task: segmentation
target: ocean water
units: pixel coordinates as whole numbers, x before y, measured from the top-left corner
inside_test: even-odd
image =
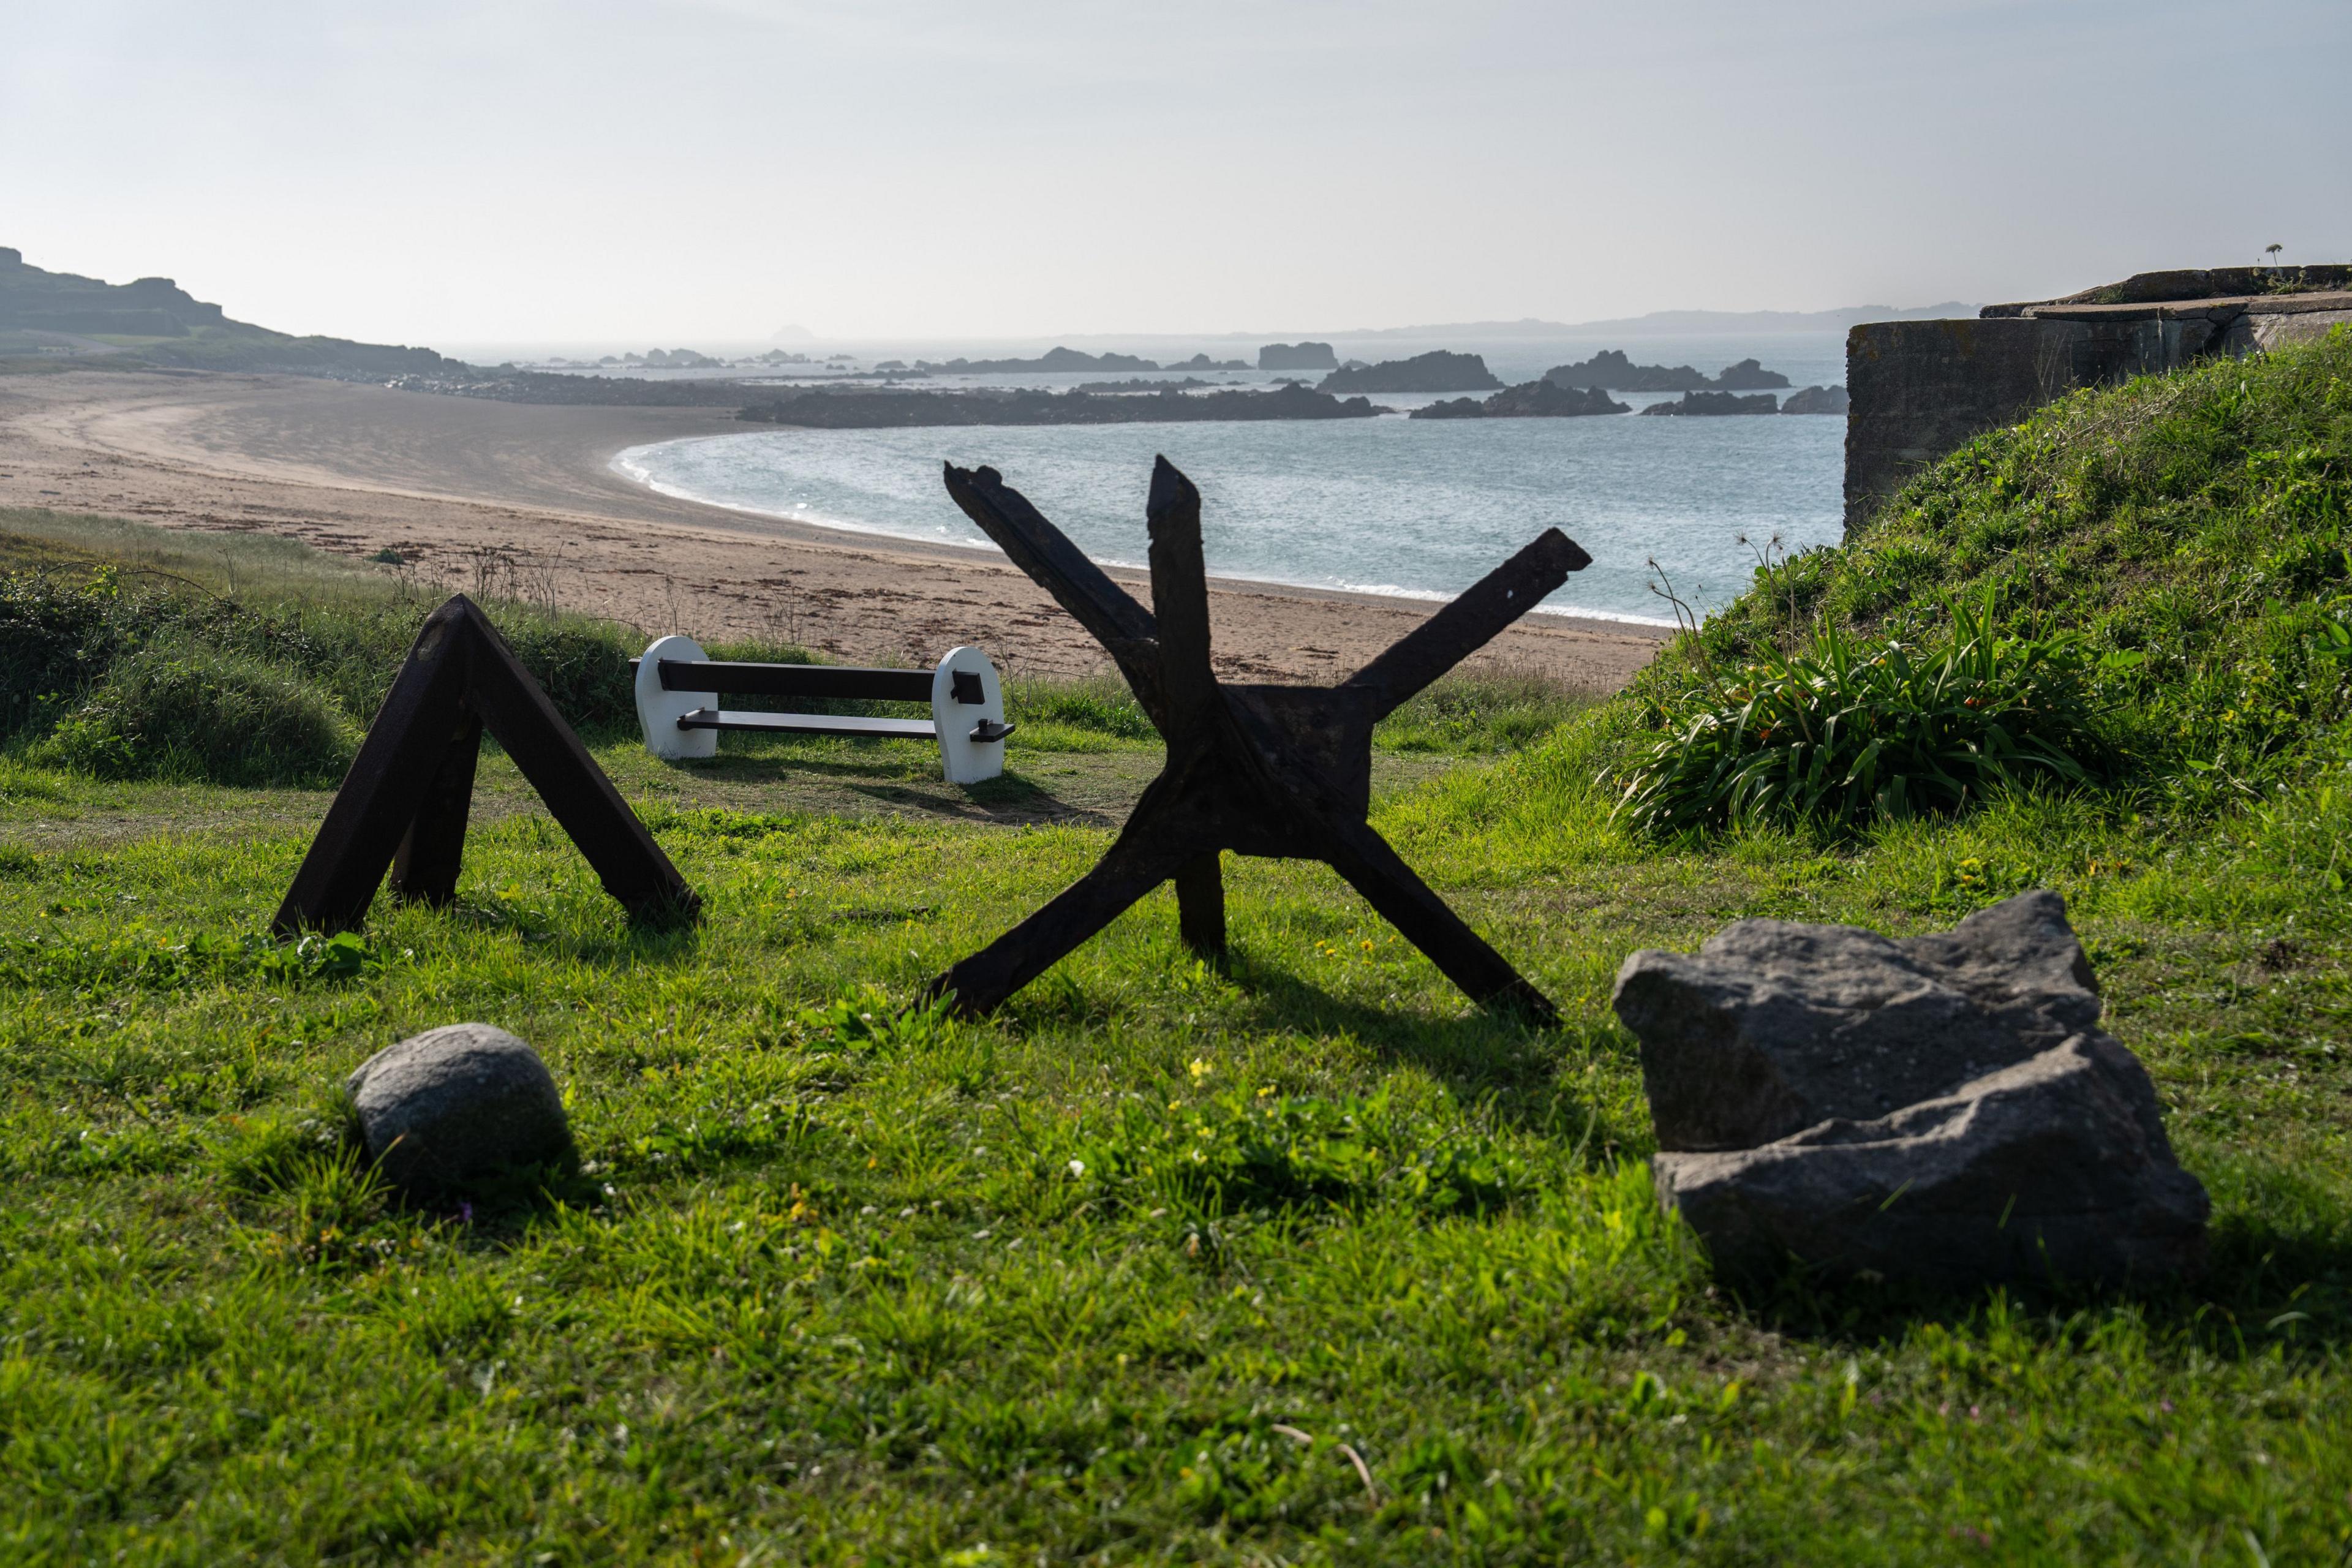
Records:
[[[1223,577],[1436,599],[1459,592],[1550,525],[1561,528],[1594,559],[1546,603],[1546,609],[1671,624],[1665,585],[1703,614],[1748,585],[1758,552],[1776,538],[1790,552],[1839,539],[1844,420],[1816,416],[1664,418],[1627,416],[1418,422],[1397,416],[1340,421],[811,431],[777,427],[660,443],[620,453],[614,468],[663,492],[761,516],[992,552],[994,548],[945,495],[940,465],[993,466],[1091,557],[1112,565],[1142,566],[1148,547],[1143,510],[1154,456],[1164,454],[1202,489],[1206,563]],[[1749,340],[1499,343],[1482,348],[1496,375],[1514,383],[1601,347],[1626,347],[1639,363],[1690,363],[1709,374],[1751,354],[1801,385],[1843,380],[1842,342],[1793,336]],[[1096,376],[958,377],[927,385],[1070,385]],[[1391,359],[1435,345],[1482,352],[1481,344],[1381,344],[1370,352],[1340,345],[1342,356]],[[1434,398],[1381,395],[1373,401],[1402,410]],[[1202,378],[1259,384],[1272,378],[1249,372]],[[1637,408],[1657,397],[1617,394]]]

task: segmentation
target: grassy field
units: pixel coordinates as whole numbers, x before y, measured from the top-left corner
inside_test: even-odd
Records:
[[[1163,890],[980,1026],[900,1011],[923,983],[1089,865],[1159,755],[1110,691],[1033,689],[1005,782],[963,793],[915,746],[746,742],[706,767],[656,765],[605,718],[594,749],[707,903],[697,931],[633,933],[503,760],[490,757],[457,909],[377,908],[363,948],[279,947],[262,937],[327,792],[47,768],[26,737],[0,773],[0,1551],[12,1561],[1001,1563],[1060,1562],[2342,1562],[2352,1550],[2352,946],[2344,885],[2352,787],[2314,696],[2299,756],[2265,768],[2208,752],[2247,788],[2168,790],[2156,764],[2099,791],[1999,797],[1962,817],[1643,839],[1610,816],[1614,777],[1673,671],[1589,712],[1526,689],[1442,691],[1383,732],[1374,822],[1566,1014],[1549,1034],[1475,1011],[1326,869],[1228,859],[1235,962],[1220,973],[1187,957]],[[1635,1048],[1606,1005],[1614,969],[1637,946],[1691,946],[1727,920],[1759,913],[1919,932],[2037,885],[2064,891],[2108,995],[2111,1028],[2150,1065],[2181,1157],[2214,1194],[2213,1264],[2195,1283],[2132,1292],[2027,1289],[1955,1298],[1794,1278],[1763,1297],[1731,1293],[1651,1198]],[[339,1083],[369,1053],[419,1028],[474,1017],[521,1034],[556,1070],[587,1163],[577,1178],[446,1210],[394,1202],[352,1153]],[[16,561],[142,560],[163,542],[17,517]]]

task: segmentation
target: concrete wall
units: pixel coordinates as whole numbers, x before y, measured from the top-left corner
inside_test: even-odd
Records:
[[[2263,352],[2352,321],[2352,294],[2330,291],[2293,295],[2147,303],[2053,301],[2027,307],[1993,307],[1978,319],[1865,323],[1850,330],[1846,382],[1851,395],[1844,482],[1845,524],[1850,534],[1915,472],[1983,432],[2012,424],[2072,390],[2179,368],[2213,354]]]

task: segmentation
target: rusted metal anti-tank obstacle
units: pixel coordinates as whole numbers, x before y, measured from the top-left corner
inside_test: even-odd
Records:
[[[992,468],[944,468],[948,491],[974,521],[1105,647],[1167,744],[1167,762],[1096,868],[1023,922],[931,982],[929,995],[952,994],[954,1010],[970,1016],[989,1013],[1164,880],[1176,883],[1181,940],[1203,957],[1223,954],[1226,927],[1219,853],[1324,860],[1476,1002],[1515,1006],[1541,1025],[1558,1021],[1553,1005],[1453,911],[1368,824],[1371,729],[1381,719],[1496,636],[1591,561],[1581,548],[1553,527],[1349,679],[1331,688],[1224,683],[1213,676],[1198,489],[1162,457],[1156,461],[1147,508],[1154,615],[1117,585]]]
[[[278,932],[350,930],[360,925],[388,870],[395,895],[437,906],[453,902],[459,874],[478,756],[485,729],[500,743],[596,872],[606,892],[625,906],[634,921],[659,924],[691,921],[700,901],[478,606],[459,594],[430,615],[382,704],[272,923]]]

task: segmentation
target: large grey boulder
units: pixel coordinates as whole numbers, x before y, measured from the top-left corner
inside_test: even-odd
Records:
[[[2191,1270],[2201,1261],[2209,1202],[2200,1183],[2174,1162],[2147,1073],[2126,1047],[2104,1034],[2088,1033],[1938,1097],[1872,1121],[1832,1120],[1753,1150],[1659,1154],[1654,1168],[1657,1193],[1703,1237],[1717,1268],[1749,1278],[1772,1273],[1794,1256],[1843,1275],[1866,1271],[1954,1287],[2014,1278],[2152,1279]]]
[[[2094,977],[2054,892],[2027,893],[1970,917],[1951,932],[1895,942],[1856,928],[1749,920],[1726,928],[1694,955],[1638,952],[1620,969],[1618,1014],[1637,1035],[1660,1147],[1653,1170],[1661,1200],[1690,1221],[1721,1269],[1745,1275],[1767,1274],[1794,1258],[1832,1269],[1963,1285],[2006,1278],[2144,1279],[2194,1268],[2201,1259],[2209,1204],[2201,1185],[2173,1159],[2152,1083],[2130,1051],[2095,1028],[2102,1010]]]
[[[1748,1149],[1832,1118],[1874,1119],[2036,1054],[2096,1025],[2103,1010],[2094,977],[2056,893],[2037,890],[1971,915],[1951,932],[1897,941],[1855,927],[1750,920],[1728,925],[1691,955],[1646,950],[1630,954],[1618,973],[1613,1005],[1642,1043],[1642,1067],[1661,1150]]]
[[[546,1066],[528,1043],[485,1023],[460,1023],[430,1030],[388,1047],[352,1072],[346,1086],[358,1110],[366,1152],[395,1184],[418,1192],[451,1189],[513,1166],[567,1162],[574,1152],[560,1091]]]

